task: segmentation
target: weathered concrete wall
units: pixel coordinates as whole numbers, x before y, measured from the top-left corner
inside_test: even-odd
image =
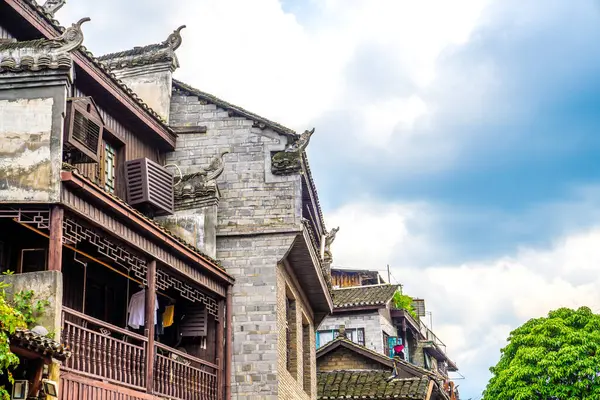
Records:
[[[60,197],[60,174],[62,159],[63,131],[68,75],[59,75],[49,72],[34,74],[13,74],[7,73],[0,75],[0,150],[0,202],[41,202],[45,203],[58,202]]]
[[[167,122],[169,122],[169,116],[172,87],[172,73],[170,69],[170,65],[163,66],[159,65],[149,65],[121,70],[115,70],[114,73],[146,103],[155,111]]]
[[[216,238],[216,228],[218,207],[216,204],[197,209],[176,211],[172,216],[156,218],[163,226],[182,238],[187,242],[195,246],[209,256],[215,258],[217,257]]]
[[[33,290],[34,294],[34,301],[41,300],[46,300],[50,302],[43,315],[39,317],[37,324],[45,327],[50,333],[54,332],[56,338],[60,338],[63,289],[62,274],[58,271],[43,271],[37,272],[9,275],[0,275],[0,281],[5,282],[11,285],[5,290],[10,297],[21,291]]]

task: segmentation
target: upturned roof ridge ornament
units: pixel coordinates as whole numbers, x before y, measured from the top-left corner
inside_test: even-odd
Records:
[[[186,28],[186,25],[182,25],[173,31],[163,43],[164,44],[168,45],[173,51],[180,47],[182,43],[182,38],[180,33],[182,29]]]
[[[301,154],[307,147],[310,141],[311,137],[315,131],[315,127],[310,130],[306,130],[299,136],[297,140],[290,144],[285,150],[287,152],[297,152]]]
[[[52,16],[61,8],[66,4],[66,0],[47,0],[42,6],[46,13],[50,14]]]
[[[85,17],[74,23],[62,33],[59,37],[49,40],[59,45],[52,50],[55,52],[70,52],[78,48],[83,43],[84,37],[81,27],[82,24],[91,20],[89,17]]]
[[[179,182],[174,185],[174,195],[175,201],[181,203],[178,205],[182,206],[181,202],[189,202],[190,200],[203,198],[218,195],[216,180],[223,172],[225,164],[224,159],[224,155],[230,153],[229,149],[220,152],[215,156],[207,167],[197,172],[184,175]]]

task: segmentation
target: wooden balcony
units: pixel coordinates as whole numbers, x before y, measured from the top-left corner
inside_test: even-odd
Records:
[[[72,356],[61,369],[65,371],[126,387],[141,392],[147,392],[148,387],[153,388],[153,394],[163,397],[185,400],[200,399],[218,399],[217,365],[205,361],[159,343],[155,343],[153,384],[147,385],[146,366],[147,349],[149,341],[146,337],[104,322],[63,306],[63,322],[62,341],[72,349]]]

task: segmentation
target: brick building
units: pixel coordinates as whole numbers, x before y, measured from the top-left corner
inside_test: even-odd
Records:
[[[168,119],[169,125],[178,135],[174,151],[166,156],[166,165],[175,174],[175,213],[161,218],[161,224],[217,260],[235,279],[231,302],[233,321],[232,371],[230,389],[231,397],[239,399],[316,399],[316,363],[315,329],[332,310],[328,267],[331,261],[330,246],[338,230],[327,231],[305,151],[314,130],[299,135],[292,130],[174,79],[171,74],[179,66],[175,55],[165,52],[161,43],[101,56],[100,61],[127,84],[137,90],[140,97]]]
[[[450,380],[448,373],[458,371],[457,365],[448,357],[445,344],[420,319],[426,315],[424,300],[412,299],[414,311],[398,308],[393,301],[395,294],[400,290],[400,285],[385,284],[347,286],[332,289],[334,312],[323,320],[317,331],[317,347],[320,348],[336,338],[340,326],[344,326],[347,338],[357,344],[388,357],[394,357],[393,346],[400,343],[403,347],[403,354],[406,361],[414,365],[437,374],[442,380]],[[344,270],[346,269],[331,269],[337,283],[368,283],[381,279],[375,271]]]
[[[454,399],[448,386],[436,373],[416,366],[404,360],[397,358],[393,359],[354,342],[347,337],[345,327],[340,327],[336,338],[323,346],[317,351],[318,378],[318,399],[325,399],[368,398],[376,400],[393,399],[447,400]]]

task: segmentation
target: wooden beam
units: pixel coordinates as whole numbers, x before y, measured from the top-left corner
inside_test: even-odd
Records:
[[[148,393],[153,393],[153,381],[154,359],[155,347],[154,343],[155,327],[156,301],[156,260],[151,260],[147,266],[147,286],[145,294],[145,333],[148,339],[148,343],[146,363],[146,387]]]
[[[429,384],[428,389],[425,400],[430,400],[432,395],[434,385],[434,381],[432,380],[430,380]]]
[[[226,301],[222,300],[219,300],[218,305],[218,317],[216,333],[216,362],[218,366],[217,373],[217,386],[218,390],[217,397],[218,400],[222,400],[224,395],[224,387],[223,383],[224,373],[224,338],[225,330],[224,332],[225,320],[225,311]]]
[[[233,309],[232,304],[232,287],[230,284],[227,289],[226,300],[226,347],[224,364],[225,366],[224,370],[225,380],[225,396],[224,400],[231,400],[231,386],[232,364],[232,349],[233,345],[232,336]]]
[[[48,265],[48,270],[53,271],[61,271],[62,267],[63,224],[64,210],[60,205],[52,205],[50,212],[50,223],[49,242]]]

